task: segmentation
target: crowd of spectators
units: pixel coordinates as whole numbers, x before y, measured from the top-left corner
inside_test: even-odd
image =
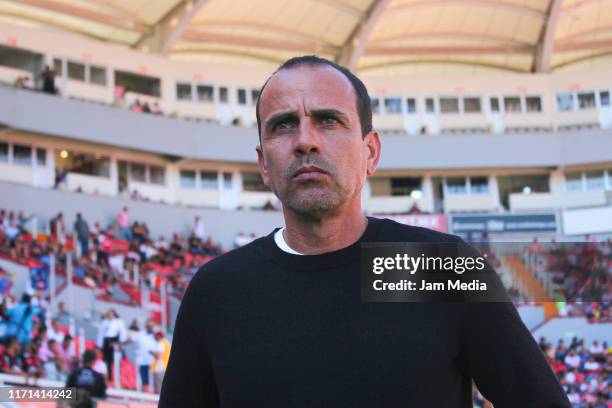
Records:
[[[584,340],[574,337],[568,346],[563,340],[559,340],[555,346],[544,338],[540,339],[539,344],[546,357],[557,376],[571,403],[574,408],[609,408],[612,404],[612,347],[605,342],[594,341],[590,344],[585,344]]]

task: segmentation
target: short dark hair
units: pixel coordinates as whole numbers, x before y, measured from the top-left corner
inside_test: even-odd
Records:
[[[86,350],[83,354],[82,359],[84,367],[85,366],[89,366],[95,362],[97,358],[97,353],[94,351],[90,349],[91,350]]]
[[[372,131],[372,114],[370,98],[367,89],[361,80],[356,76],[347,68],[324,58],[313,55],[307,55],[292,58],[284,62],[265,82],[260,90],[258,99],[256,105],[256,114],[260,144],[261,142],[260,99],[267,84],[272,77],[281,70],[295,68],[306,65],[311,66],[329,66],[340,72],[349,80],[352,85],[356,95],[356,105],[361,127],[363,137]]]

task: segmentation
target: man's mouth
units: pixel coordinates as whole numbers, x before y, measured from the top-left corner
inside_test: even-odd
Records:
[[[308,166],[303,166],[298,169],[294,174],[293,179],[300,180],[307,180],[319,178],[324,176],[328,174],[326,171],[316,166],[310,165],[306,165]]]

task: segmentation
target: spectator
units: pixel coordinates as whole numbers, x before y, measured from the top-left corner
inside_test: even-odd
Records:
[[[194,221],[194,225],[192,231],[193,234],[201,240],[205,240],[206,239],[206,235],[204,225],[199,215],[196,215]]]
[[[158,344],[158,348],[159,352],[155,358],[151,366],[151,371],[153,374],[153,386],[154,392],[158,393],[160,392],[164,374],[168,363],[171,346],[171,343],[164,337],[164,333],[161,331],[157,331],[155,334],[155,339]]]
[[[30,340],[30,335],[34,321],[34,317],[38,312],[38,308],[31,305],[31,296],[25,293],[22,296],[20,303],[7,310],[6,314],[9,321],[7,329],[7,334],[16,337],[20,344],[23,344]]]
[[[13,336],[9,336],[6,341],[6,346],[4,350],[0,356],[0,371],[5,372],[3,373],[22,375],[23,371],[20,366],[19,361],[19,355],[21,350],[21,346],[17,338]]]
[[[42,82],[43,82],[42,91],[49,94],[56,94],[57,92],[55,85],[55,77],[56,75],[54,71],[50,69],[50,68],[47,64],[41,74]]]
[[[119,234],[122,239],[127,240],[132,240],[132,234],[130,229],[129,218],[128,208],[123,206],[123,210],[118,213],[117,218],[117,225],[119,229]]]
[[[150,369],[155,359],[157,359],[163,350],[161,345],[157,342],[154,336],[154,331],[155,323],[151,320],[146,323],[146,330],[141,331],[136,338],[137,351],[136,362],[144,391],[149,391],[150,377]]]
[[[107,367],[107,378],[111,379],[114,357],[114,348],[115,344],[126,342],[126,329],[123,321],[114,309],[109,309],[104,316],[99,329],[97,345],[102,349],[103,359]]]
[[[55,318],[51,321],[51,325],[47,330],[47,335],[48,339],[52,339],[56,341],[58,344],[62,342],[65,336],[60,323],[59,319]]]
[[[82,217],[81,213],[77,213],[76,218],[74,225],[74,230],[78,241],[79,241],[81,252],[81,256],[86,256],[89,252],[89,243],[90,233],[89,226],[86,220]]]
[[[101,398],[106,398],[106,383],[104,377],[93,369],[92,367],[97,357],[95,351],[91,350],[87,350],[83,355],[83,367],[76,369],[70,374],[66,383],[66,387],[74,387],[88,391],[92,397]]]
[[[62,246],[66,244],[66,236],[64,223],[63,218],[63,213],[59,212],[56,217],[53,218],[50,223],[50,231],[52,236],[55,240],[57,242]]]

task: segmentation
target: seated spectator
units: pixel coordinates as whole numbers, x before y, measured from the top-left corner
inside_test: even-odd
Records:
[[[21,367],[20,358],[21,347],[17,338],[13,336],[9,336],[6,341],[6,345],[4,349],[0,355],[0,371],[5,373],[21,375],[25,373]]]

